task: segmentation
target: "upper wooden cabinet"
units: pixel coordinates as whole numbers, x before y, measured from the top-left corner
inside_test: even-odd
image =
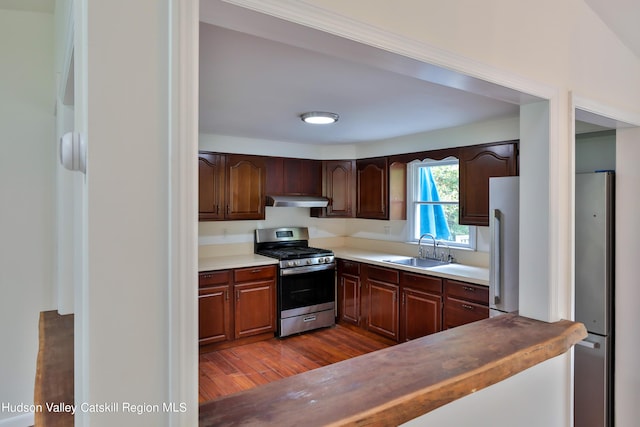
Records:
[[[325,208],[311,208],[311,215],[318,217],[354,217],[354,204],[356,191],[354,170],[355,164],[355,160],[329,160],[322,162],[322,195],[329,199],[329,205]]]
[[[356,160],[356,217],[370,219],[406,219],[406,163],[396,162],[391,163],[387,157]]]
[[[204,152],[199,152],[199,220],[237,220],[264,219],[266,168],[263,158],[256,156],[219,154]]]
[[[299,195],[320,196],[322,192],[322,161],[316,160],[292,158],[272,157],[265,157],[267,168],[266,195]]]
[[[459,224],[489,226],[489,177],[513,176],[518,174],[518,150],[517,141],[508,141],[510,142],[487,144],[458,148],[459,166],[459,203],[460,207],[459,214]]]
[[[389,219],[388,198],[388,165],[386,156],[381,158],[363,159],[356,161],[356,181],[357,189],[356,217],[360,218],[377,219]]]
[[[204,152],[200,152],[198,157],[199,169],[199,220],[216,220],[224,218],[225,206],[224,202],[225,182],[225,155]]]

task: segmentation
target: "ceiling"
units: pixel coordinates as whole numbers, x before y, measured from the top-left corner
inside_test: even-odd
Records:
[[[640,26],[638,22],[640,19],[640,1],[636,0],[583,0],[600,18],[636,56],[640,58]]]
[[[539,99],[521,93],[322,32],[216,1],[202,1],[200,36],[200,132],[281,141],[316,144],[339,144],[381,140],[498,118],[519,116],[519,104]],[[337,123],[325,126],[304,124],[300,118],[301,114],[310,111],[327,111],[339,114],[340,118]]]
[[[201,0],[200,57],[200,132],[270,140],[317,144],[338,144],[380,140],[498,118],[518,116],[519,105],[538,100],[533,97],[371,47],[215,0]],[[640,27],[624,17],[639,17],[640,1],[634,0],[584,0],[633,49],[640,46]],[[306,111],[329,111],[341,115],[337,123],[325,126],[303,124],[299,116]],[[578,123],[577,132],[607,128]]]

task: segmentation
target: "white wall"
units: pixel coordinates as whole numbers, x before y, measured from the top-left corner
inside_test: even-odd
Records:
[[[0,284],[2,295],[0,299],[0,402],[32,404],[33,398],[38,340],[38,320],[40,311],[55,308],[52,286],[54,246],[53,233],[55,146],[53,56],[53,14],[0,10],[0,116],[1,141],[0,170]],[[19,415],[0,411],[0,422]]]
[[[76,39],[75,50],[76,80],[75,127],[86,136],[88,151],[87,172],[80,198],[83,203],[83,281],[76,294],[76,328],[75,391],[77,405],[110,402],[158,405],[169,402],[172,387],[170,357],[181,352],[171,353],[169,330],[180,321],[170,316],[170,300],[172,270],[170,212],[176,212],[170,203],[172,170],[169,158],[172,153],[170,118],[170,47],[168,2],[153,0],[113,0],[106,2],[76,1]],[[168,425],[171,414],[160,409],[138,413],[128,411],[121,404],[119,411],[107,413],[81,411],[75,415],[76,425],[107,426],[121,425],[154,426]],[[182,360],[196,370],[195,354],[193,360]],[[196,304],[195,293],[184,292],[191,296]],[[196,349],[195,336],[190,347]],[[195,149],[191,159],[195,166]],[[184,184],[190,182],[184,174]],[[195,273],[192,282],[195,291]]]
[[[640,312],[637,305],[640,300],[640,286],[638,286],[638,254],[640,254],[640,224],[638,220],[640,211],[640,198],[638,198],[638,189],[640,185],[640,170],[636,162],[640,155],[640,128],[620,129],[616,132],[616,149],[617,153],[616,170],[616,190],[615,295],[615,409],[614,413],[616,424],[620,426],[636,425],[640,416],[640,408],[638,404],[640,396],[640,371],[636,365],[640,354],[640,335],[637,328],[640,323]]]
[[[597,170],[615,170],[616,166],[616,140],[615,131],[607,131],[603,132],[598,132],[576,135],[575,158],[575,172],[580,173],[593,172]]]

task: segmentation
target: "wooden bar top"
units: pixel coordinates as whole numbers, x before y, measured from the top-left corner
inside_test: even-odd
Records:
[[[564,320],[554,323],[541,322],[513,314],[509,314],[472,323],[314,370],[209,402],[200,405],[200,426],[263,425],[292,426],[336,426],[399,425],[455,400],[496,383],[565,352],[588,335],[583,324]]]

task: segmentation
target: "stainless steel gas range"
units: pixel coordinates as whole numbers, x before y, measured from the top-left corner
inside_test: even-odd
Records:
[[[335,325],[335,270],[336,266],[333,251],[308,246],[309,233],[307,227],[280,227],[282,228],[259,229],[255,230],[255,253],[274,258],[279,260],[279,276],[277,288],[277,336],[282,337],[318,328]]]

